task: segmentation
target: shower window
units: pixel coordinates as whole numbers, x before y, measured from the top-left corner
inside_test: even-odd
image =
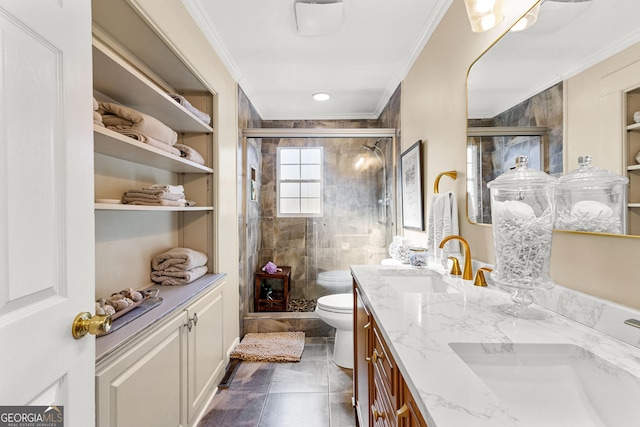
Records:
[[[322,216],[323,212],[322,164],[323,152],[322,147],[304,148],[290,148],[278,147],[277,152],[277,187],[278,195],[277,200],[279,217],[311,217]]]

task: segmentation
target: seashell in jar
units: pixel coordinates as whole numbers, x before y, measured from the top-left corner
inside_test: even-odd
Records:
[[[587,200],[583,200],[575,203],[570,210],[572,214],[580,217],[592,219],[593,218],[610,218],[613,214],[613,210],[608,206],[600,202]]]

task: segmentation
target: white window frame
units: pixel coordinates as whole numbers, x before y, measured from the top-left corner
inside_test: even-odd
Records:
[[[276,164],[277,174],[276,188],[277,208],[277,217],[319,217],[323,216],[323,160],[324,156],[323,147],[278,147]],[[313,162],[304,162],[302,153],[306,150],[318,150],[320,155],[319,163]],[[300,155],[297,161],[289,161],[282,163],[283,154],[285,150],[298,151]],[[319,166],[319,177],[315,178],[305,178],[305,166],[315,166]],[[282,165],[295,169],[296,165],[299,169],[297,177],[287,177],[282,174]],[[298,195],[284,195],[281,186],[286,185],[292,188],[298,186]],[[287,201],[291,202],[295,205],[296,199],[298,203],[298,211],[293,211],[289,208],[287,212],[282,212],[283,208]],[[304,187],[314,187],[316,190],[317,197],[306,197]],[[303,208],[310,201],[318,203],[318,209],[311,212]],[[319,185],[319,192],[317,189]]]

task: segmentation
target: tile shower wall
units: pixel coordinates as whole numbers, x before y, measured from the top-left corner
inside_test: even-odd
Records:
[[[348,270],[350,264],[378,264],[385,255],[385,236],[389,221],[378,202],[382,193],[382,168],[377,158],[362,148],[363,144],[372,145],[376,139],[348,138],[294,138],[270,139],[264,138],[262,142],[261,219],[261,245],[259,253],[259,262],[262,266],[269,260],[278,265],[288,265],[292,267],[290,294],[291,299],[307,299],[314,300],[331,292],[316,284],[317,274],[323,271]],[[324,156],[323,179],[324,216],[311,218],[278,218],[276,210],[276,152],[278,147],[311,147],[323,147]],[[365,127],[369,122],[341,122],[342,129],[348,124],[357,127]],[[354,166],[359,158],[363,158],[363,166],[358,170]],[[347,293],[350,289],[350,285],[337,291]],[[391,144],[391,140],[379,143],[381,147]],[[264,128],[275,122],[263,122]],[[277,122],[281,128],[285,123]],[[296,122],[288,122],[293,127]]]

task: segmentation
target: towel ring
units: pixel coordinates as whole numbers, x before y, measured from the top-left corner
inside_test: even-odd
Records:
[[[446,171],[448,172],[443,172],[438,175],[435,180],[434,185],[434,194],[438,194],[439,192],[439,182],[442,177],[443,176],[447,176],[454,180],[456,180],[457,176],[457,171]]]

